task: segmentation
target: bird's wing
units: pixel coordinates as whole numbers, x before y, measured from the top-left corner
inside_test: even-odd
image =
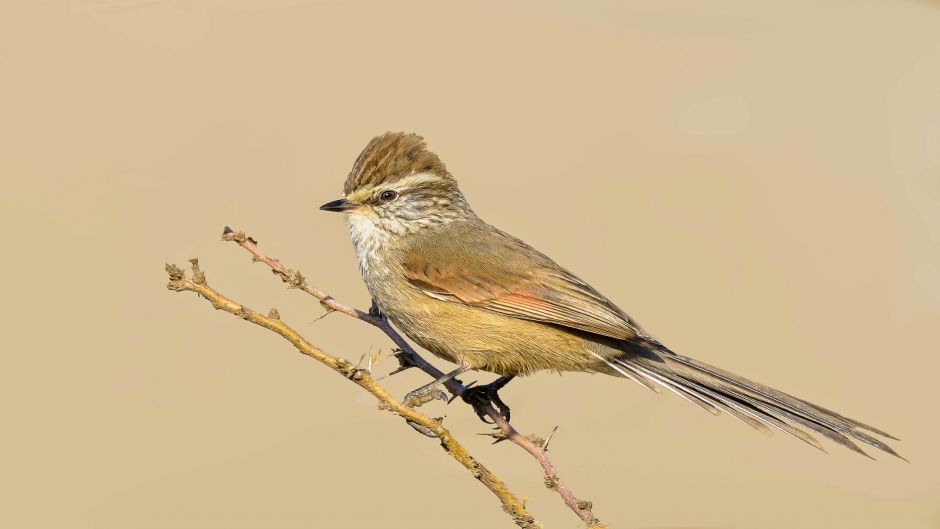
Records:
[[[589,285],[521,241],[484,224],[454,222],[445,230],[438,230],[419,236],[405,253],[403,262],[407,280],[427,295],[440,300],[468,305],[507,316],[562,326],[620,339],[626,339],[645,334],[637,323]]]

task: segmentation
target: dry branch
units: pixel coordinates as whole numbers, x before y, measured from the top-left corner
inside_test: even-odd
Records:
[[[335,311],[358,319],[377,327],[390,337],[400,350],[398,357],[401,366],[399,370],[415,367],[437,380],[445,374],[422,358],[394,328],[384,316],[368,313],[340,303],[320,290],[312,286],[300,272],[286,267],[277,259],[267,256],[258,248],[257,241],[242,232],[237,232],[226,226],[222,236],[223,240],[235,242],[251,254],[253,260],[263,262],[291,288],[297,288],[316,298],[328,311]],[[519,446],[534,457],[540,464],[545,474],[546,487],[557,492],[565,503],[585,524],[587,529],[597,529],[605,527],[593,514],[591,501],[579,500],[559,476],[547,453],[548,443],[551,435],[544,441],[534,436],[521,435],[491,404],[483,411],[499,429],[499,433],[491,434],[497,441],[508,440]],[[443,384],[454,397],[459,396],[465,388],[458,379],[452,379]]]
[[[275,332],[287,340],[302,353],[324,364],[369,392],[377,399],[379,408],[399,415],[409,423],[420,426],[426,434],[438,438],[443,449],[470,472],[499,499],[504,509],[519,527],[526,529],[535,529],[541,527],[528,512],[523,502],[509,490],[505,483],[472,456],[451,434],[440,422],[400,403],[378,384],[367,370],[361,369],[344,359],[332,356],[309,343],[298,333],[280,320],[275,310],[266,316],[252,310],[224,296],[207,285],[205,274],[200,270],[197,259],[191,259],[192,275],[188,277],[180,267],[167,264],[166,269],[170,279],[167,288],[171,290],[195,292],[212,304],[214,308],[228,312],[250,322]]]

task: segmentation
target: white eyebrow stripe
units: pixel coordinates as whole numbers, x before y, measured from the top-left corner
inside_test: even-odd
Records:
[[[388,185],[384,186],[379,186],[383,189],[390,189],[400,191],[420,184],[439,181],[443,180],[443,177],[432,173],[423,172],[410,175]]]
[[[378,190],[393,190],[400,193],[409,188],[420,184],[432,182],[439,182],[445,178],[439,175],[426,172],[421,172],[405,177],[398,181],[387,184],[369,185],[355,191],[346,196],[347,199],[358,201],[368,201]]]

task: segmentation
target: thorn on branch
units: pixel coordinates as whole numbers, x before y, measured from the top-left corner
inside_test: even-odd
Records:
[[[370,349],[369,353],[364,353],[360,358],[356,365],[356,369],[361,371],[370,375],[372,374],[372,370],[373,360],[375,357],[375,353]],[[367,361],[365,369],[361,367],[363,363]]]
[[[413,367],[414,366],[398,366],[400,367],[396,368],[383,377],[383,379],[402,372],[407,370]]]
[[[549,447],[549,444],[554,436],[558,429],[558,426],[556,425],[551,432],[542,447],[542,450],[547,452]]]
[[[337,310],[331,307],[324,301],[320,301],[320,305],[325,309],[325,313],[319,316],[312,321],[311,324],[316,322],[324,318]],[[297,288],[299,287],[289,286],[289,288]]]
[[[280,319],[280,315],[277,309],[275,308],[271,308],[267,315],[268,317],[272,319],[278,320]]]
[[[504,441],[509,440],[509,436],[505,433],[498,429],[494,432],[480,433],[476,435],[487,436],[494,438],[493,445]]]
[[[559,426],[555,426],[548,436],[544,439],[534,434],[527,435],[526,438],[530,440],[534,444],[540,446],[542,451],[548,451],[549,444],[557,431],[558,427]]]

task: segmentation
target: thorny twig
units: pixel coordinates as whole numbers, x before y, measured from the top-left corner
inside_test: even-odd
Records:
[[[358,319],[377,327],[390,337],[400,350],[397,356],[401,366],[393,372],[415,367],[437,380],[445,374],[422,358],[400,334],[395,330],[387,319],[376,311],[365,312],[340,303],[330,296],[312,286],[301,273],[285,266],[278,260],[265,255],[258,247],[257,241],[241,232],[225,227],[222,238],[236,243],[252,255],[253,260],[263,262],[290,287],[302,290],[315,298],[329,311],[339,312]],[[554,432],[545,441],[520,434],[491,404],[483,411],[499,429],[498,433],[490,434],[496,442],[508,440],[521,447],[538,461],[544,471],[546,486],[559,494],[564,502],[585,524],[587,529],[597,529],[605,527],[592,513],[592,502],[578,499],[561,479],[547,454],[548,444]],[[454,397],[459,396],[466,387],[458,380],[451,379],[443,384]]]
[[[452,457],[466,468],[500,500],[504,509],[521,529],[542,528],[527,511],[524,502],[511,492],[501,479],[470,455],[466,448],[454,438],[441,422],[399,402],[377,383],[370,373],[341,358],[335,357],[312,345],[293,329],[281,321],[275,309],[265,316],[226,297],[208,286],[205,274],[200,270],[197,259],[191,259],[192,274],[188,275],[179,266],[167,264],[166,269],[170,279],[167,288],[171,290],[195,292],[212,304],[217,309],[222,310],[277,333],[294,345],[300,352],[324,364],[369,392],[377,399],[379,408],[401,416],[410,424],[419,426],[425,434],[439,439],[442,448]]]

